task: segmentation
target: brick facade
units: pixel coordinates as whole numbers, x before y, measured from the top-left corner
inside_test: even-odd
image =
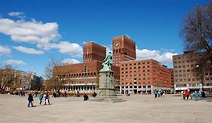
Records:
[[[113,62],[112,69],[115,73],[114,78],[116,89],[118,88],[121,93],[125,93],[127,91],[134,93],[149,92],[153,92],[154,89],[170,90],[171,86],[171,74],[170,70],[156,61],[151,59],[149,60],[136,60],[136,55],[135,42],[128,37],[129,36],[123,35],[125,36],[120,36],[112,38],[113,52]],[[66,81],[63,87],[65,90],[76,91],[87,92],[91,91],[91,92],[95,90],[98,84],[98,73],[102,66],[102,62],[106,55],[106,48],[100,45],[93,42],[89,42],[91,43],[84,44],[83,57],[83,63],[54,67],[54,75],[63,76]],[[63,75],[60,75],[59,74],[63,73]]]
[[[120,62],[125,61],[134,60],[136,59],[136,55],[135,42],[129,38],[130,37],[123,35],[125,36],[122,36],[114,37],[112,42],[113,46],[113,65],[119,66],[120,64]]]
[[[173,56],[173,60],[174,84],[175,91],[179,91],[187,89],[193,90],[197,90],[197,91],[202,89],[203,87],[203,86],[201,81],[205,82],[204,83],[204,89],[208,90],[212,90],[212,73],[203,71],[203,79],[202,81],[201,78],[195,76],[195,74],[193,71],[194,68],[198,66],[197,65],[196,60],[200,58],[200,56],[205,55],[202,53],[198,53],[188,52],[183,53],[185,54],[175,55]]]
[[[146,93],[148,92],[149,93],[153,92],[155,90],[165,90],[170,91],[171,89],[171,73],[167,67],[161,64],[155,60],[151,59],[147,60],[136,60],[121,62],[120,65],[120,92],[123,93],[142,93],[140,92]]]
[[[83,62],[88,62],[96,60],[103,61],[106,55],[106,47],[104,47],[100,45],[93,42],[89,42],[89,43],[84,44],[83,53]]]

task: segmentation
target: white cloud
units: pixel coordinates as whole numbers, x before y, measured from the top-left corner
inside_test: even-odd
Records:
[[[64,59],[63,61],[62,59],[62,64],[66,65],[69,64],[74,64],[79,63],[81,62],[75,59]]]
[[[57,41],[61,37],[58,32],[58,25],[56,22],[48,23],[37,22],[36,20],[29,21],[21,20],[16,21],[6,18],[0,18],[0,33],[2,33],[6,35],[9,35],[13,41],[17,42],[21,42],[33,44],[36,44],[37,48],[39,48],[45,50],[50,50],[54,49],[58,50],[58,52],[65,54],[71,55],[73,57],[82,57],[83,49],[80,45],[76,43],[71,43],[66,41],[54,42]],[[13,47],[18,51],[30,54],[43,54],[43,51],[24,47],[20,46],[18,47]],[[11,16],[13,16],[21,14],[22,13],[10,13]]]
[[[10,65],[25,65],[26,63],[20,60],[11,60],[13,59],[4,61],[5,64]]]
[[[71,43],[66,41],[62,41],[58,43],[50,43],[42,44],[38,44],[37,47],[47,50],[53,49],[57,49],[58,51],[59,52],[65,54],[71,55],[73,57],[82,57],[83,51],[83,49],[79,44],[75,43]]]
[[[64,42],[59,42],[61,43],[57,44],[55,48],[57,48],[58,49],[60,53],[67,54],[68,54],[74,57],[82,57],[83,51],[83,49],[79,44],[75,43],[71,43],[63,41]]]
[[[0,46],[0,55],[9,55],[11,53],[11,49],[8,47],[4,46]]]
[[[0,29],[0,33],[2,33],[6,35],[9,35],[13,41],[20,42],[30,43],[39,44],[47,43],[58,40],[60,37],[59,33],[58,32],[58,24],[54,22],[52,23],[46,23],[38,22],[34,20],[30,22],[31,21],[21,21],[23,20],[14,21],[10,19],[6,18],[1,18],[0,21],[0,25],[1,25]]]
[[[43,54],[44,52],[40,50],[36,50],[32,48],[28,48],[21,46],[13,46],[13,48],[21,52],[29,54]]]
[[[7,14],[14,17],[22,18],[25,18],[24,13],[22,12],[11,12]]]
[[[177,53],[167,52],[169,51],[162,52],[158,50],[154,50],[142,49],[143,50],[136,49],[136,54],[137,60],[153,59],[156,60],[162,64],[167,65],[169,67],[173,66],[172,65],[172,57],[173,55],[177,55]]]

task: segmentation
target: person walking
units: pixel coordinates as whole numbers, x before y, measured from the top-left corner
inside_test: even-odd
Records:
[[[42,104],[43,94],[41,94],[43,93],[39,94],[38,98],[39,96],[39,102],[40,100],[39,104],[41,105]]]
[[[34,107],[32,101],[34,101],[33,98],[32,94],[30,93],[28,97],[28,106],[29,108],[31,104],[32,107]]]
[[[46,105],[47,101],[49,105],[51,105],[49,99],[50,98],[48,93],[47,91],[45,98],[45,104],[43,105]]]

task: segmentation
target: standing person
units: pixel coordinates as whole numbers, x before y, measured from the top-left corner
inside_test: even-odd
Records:
[[[28,97],[28,106],[29,108],[31,104],[32,107],[34,107],[32,101],[34,101],[33,98],[32,94],[30,93]]]
[[[45,97],[45,106],[47,101],[49,105],[51,105],[49,99],[50,98],[48,92],[47,93]]]
[[[64,97],[67,97],[67,94],[65,90],[64,95]]]
[[[94,98],[98,95],[97,94],[94,90],[93,96]]]
[[[39,97],[38,95],[40,102],[39,104],[41,105],[43,97],[43,96],[42,92],[40,95],[39,93]]]
[[[183,100],[185,100],[186,94],[185,96],[186,91],[183,91]]]
[[[86,93],[85,93],[83,97],[84,97],[84,101],[87,101],[88,99],[88,97]]]
[[[155,89],[154,95],[155,93],[155,98],[157,98],[157,93],[158,93]]]
[[[188,100],[190,95],[189,89],[188,91],[187,89],[185,93],[186,99],[187,100]]]
[[[199,95],[196,91],[195,92],[194,96],[196,101],[198,101]]]
[[[159,98],[160,96],[161,98],[161,92],[159,91],[157,93]]]
[[[161,93],[161,97],[163,97],[164,92],[162,90]]]
[[[190,98],[192,101],[193,96],[193,92],[191,93],[190,94]]]

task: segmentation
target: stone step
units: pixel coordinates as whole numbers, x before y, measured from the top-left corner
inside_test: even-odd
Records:
[[[123,99],[116,96],[99,96],[95,98],[90,101],[101,102],[109,102],[116,103],[120,102],[124,102],[127,100],[123,100]]]

